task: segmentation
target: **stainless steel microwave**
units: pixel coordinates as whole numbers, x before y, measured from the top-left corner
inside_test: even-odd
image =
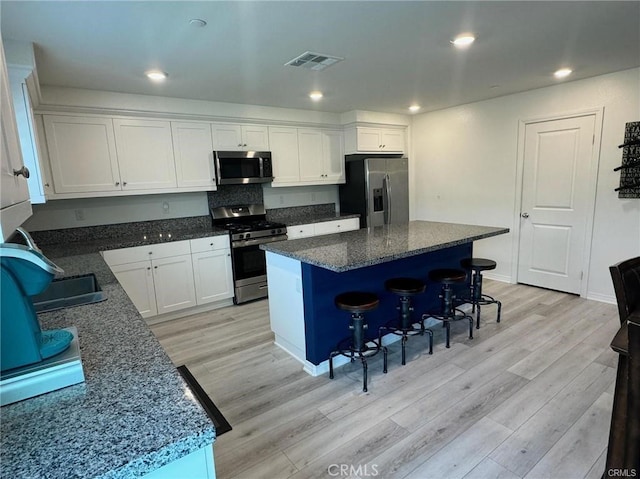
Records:
[[[234,184],[265,183],[273,181],[271,152],[241,151],[214,151],[213,154],[215,163],[216,175],[217,185]]]

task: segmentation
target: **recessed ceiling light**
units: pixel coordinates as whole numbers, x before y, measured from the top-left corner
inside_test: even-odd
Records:
[[[557,70],[554,74],[555,77],[559,79],[564,78],[568,76],[572,73],[572,70],[568,68],[564,68]]]
[[[408,109],[412,112],[416,112],[420,110],[421,109],[420,105],[415,104],[410,106],[409,107]]]
[[[168,74],[164,72],[157,70],[152,70],[145,72],[146,76],[153,81],[160,82],[165,80],[168,76]]]
[[[312,91],[309,95],[310,98],[314,101],[318,101],[322,99],[323,97],[323,93],[319,91]]]
[[[472,34],[468,33],[465,33],[458,35],[451,43],[458,48],[465,48],[472,44],[475,40],[475,38]]]
[[[207,24],[208,23],[204,20],[200,19],[191,19],[189,22],[190,25],[194,27],[200,28],[206,26]]]

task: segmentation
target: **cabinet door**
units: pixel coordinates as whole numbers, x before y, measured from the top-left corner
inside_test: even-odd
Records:
[[[298,134],[296,128],[278,127],[269,127],[269,142],[272,154],[273,171],[274,175],[273,186],[277,186],[280,183],[300,182],[300,177],[298,143]]]
[[[193,269],[191,258],[191,254],[152,260],[152,264],[155,288],[156,299],[158,314],[166,313],[190,307],[196,305]]]
[[[357,147],[358,151],[365,151],[363,152],[372,151],[380,151],[382,147],[381,139],[380,130],[372,128],[357,128]]]
[[[198,305],[233,297],[233,280],[231,262],[231,255],[229,249],[211,251],[192,254],[193,270],[195,282],[196,300]]]
[[[339,220],[317,223],[315,225],[315,235],[321,235],[337,233],[347,231],[355,230],[359,229],[359,221],[356,217],[352,219]]]
[[[157,309],[153,275],[151,265],[151,261],[141,261],[139,262],[129,263],[111,266],[114,275],[129,297],[143,318],[154,316],[158,313]]]
[[[242,129],[240,125],[234,124],[215,123],[211,125],[212,131],[214,150],[233,151],[241,150],[243,142],[242,137]]]
[[[44,124],[55,193],[64,193],[115,191],[121,190],[119,167],[117,159],[115,139],[112,120],[108,118],[44,115]]]
[[[323,135],[321,131],[317,130],[308,130],[298,129],[298,141],[300,180],[307,182],[324,182],[325,178],[325,168],[323,154]]]
[[[0,216],[2,233],[1,240],[6,240],[12,234],[16,227],[20,226],[31,214],[31,206],[28,201],[29,195],[26,178],[14,174],[14,170],[20,170],[23,166],[14,111],[13,109],[3,47],[0,41],[0,122],[1,127],[0,136],[1,198],[1,208],[2,212]]]
[[[324,131],[322,137],[322,149],[325,180],[329,183],[345,183],[345,162],[343,142],[343,135],[341,131]]]
[[[242,147],[244,150],[255,151],[269,151],[268,127],[260,125],[244,125],[242,128]]]
[[[386,152],[404,152],[404,131],[400,130],[388,130],[382,129],[380,136],[380,140],[383,146],[382,149]]]
[[[212,190],[216,189],[215,177],[213,161],[213,145],[211,128],[209,123],[171,122],[177,182],[178,187],[208,187]]]
[[[177,184],[170,123],[165,121],[126,119],[113,119],[116,142],[116,146],[122,182],[123,190],[139,190],[165,188],[175,188]]]

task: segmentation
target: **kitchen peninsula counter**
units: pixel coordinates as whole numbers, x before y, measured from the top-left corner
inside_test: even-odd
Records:
[[[428,271],[438,268],[460,268],[460,261],[473,253],[473,242],[508,233],[508,228],[421,221],[412,221],[407,223],[369,228],[329,235],[265,244],[260,247],[266,251],[269,292],[270,320],[276,344],[302,362],[306,371],[314,376],[328,371],[327,359],[339,340],[349,336],[349,315],[335,307],[333,298],[342,292],[356,290],[373,292],[380,297],[380,306],[367,314],[370,337],[376,337],[378,328],[397,316],[397,296],[384,290],[384,282],[393,277],[414,277],[424,279],[428,284],[426,294],[414,296],[413,301],[416,316],[438,307],[439,288],[427,281]]]
[[[75,326],[78,332],[85,382],[2,407],[0,461],[3,477],[92,478],[123,478],[142,477],[149,473],[154,477],[180,477],[194,473],[187,464],[207,464],[208,470],[213,473],[212,443],[215,439],[215,428],[171,361],[105,263],[98,252],[78,255],[68,246],[69,256],[54,256],[47,247],[43,247],[44,253],[65,270],[65,276],[94,272],[108,299],[103,302],[39,314],[43,330]]]

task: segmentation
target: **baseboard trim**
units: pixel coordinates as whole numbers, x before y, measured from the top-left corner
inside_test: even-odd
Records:
[[[222,300],[177,311],[160,315],[145,318],[146,325],[152,325],[181,318],[192,315],[211,311],[233,305],[233,300],[231,298]]]
[[[586,297],[587,299],[601,302],[611,304],[617,304],[617,300],[616,300],[615,296],[601,294],[599,293],[588,292]]]
[[[484,278],[510,284],[512,282],[511,280],[511,276],[507,275],[493,273],[487,272],[483,272],[483,276]]]

